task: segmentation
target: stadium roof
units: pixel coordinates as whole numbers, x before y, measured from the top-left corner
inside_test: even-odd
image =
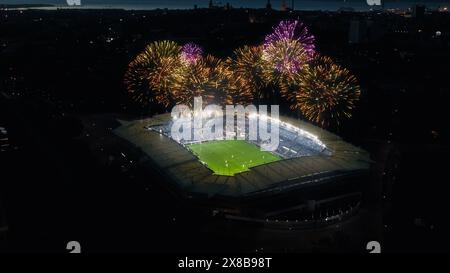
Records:
[[[122,125],[114,130],[114,133],[142,150],[160,170],[182,190],[192,193],[236,197],[263,194],[268,192],[301,187],[313,183],[324,183],[338,177],[369,170],[371,161],[367,152],[344,141],[336,135],[305,122],[295,119],[280,116],[280,120],[294,125],[315,135],[332,151],[332,155],[325,155],[307,156],[282,160],[251,168],[251,171],[237,174],[233,176],[224,176],[216,175],[199,161],[197,157],[177,142],[156,132],[148,130],[147,127],[166,123],[170,120],[170,114],[163,114],[150,118],[132,121],[121,121]]]

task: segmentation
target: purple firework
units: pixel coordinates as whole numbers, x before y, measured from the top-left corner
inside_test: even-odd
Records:
[[[287,21],[281,21],[278,26],[273,28],[273,32],[265,37],[265,47],[266,47],[275,42],[282,40],[294,40],[299,42],[308,54],[312,57],[315,52],[315,47],[314,43],[316,38],[310,34],[306,26],[301,22],[297,20],[289,20]]]
[[[201,57],[203,53],[203,51],[201,47],[194,43],[187,43],[182,47],[181,56],[182,60],[190,64],[193,64],[197,62]]]

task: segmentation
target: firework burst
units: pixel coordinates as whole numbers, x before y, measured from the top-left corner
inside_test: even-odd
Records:
[[[301,22],[297,20],[288,20],[286,21],[281,21],[278,26],[274,27],[273,32],[266,36],[264,45],[267,47],[279,41],[295,41],[299,43],[304,49],[311,58],[315,52],[315,37],[309,33],[308,28]]]
[[[288,88],[284,88],[282,87],[291,85],[296,75],[303,73],[303,70],[307,67],[310,60],[310,56],[300,44],[296,41],[281,40],[266,47],[263,52],[263,60],[268,63],[264,71],[264,76],[267,83],[275,84],[279,87],[280,93],[284,98],[290,99],[292,95]]]
[[[180,46],[174,42],[170,41],[157,41],[148,45],[143,52],[138,55],[129,65],[124,80],[126,87],[133,99],[143,105],[147,105],[151,102],[155,101],[160,104],[167,106],[171,103],[172,98],[171,93],[172,74],[181,64],[180,57]]]
[[[265,72],[266,82],[285,84],[290,82],[292,77],[303,69],[313,57],[315,53],[314,36],[310,34],[307,28],[302,22],[295,20],[289,20],[287,21],[281,21],[278,26],[274,27],[273,32],[266,36],[263,48],[263,59],[269,64],[268,68]],[[285,97],[288,95],[281,89],[281,95]]]
[[[360,95],[360,88],[355,77],[346,69],[341,67],[333,62],[330,58],[321,56],[314,59],[308,67],[303,72],[294,78],[298,84],[298,90],[295,98],[296,102],[292,108],[299,109],[306,118],[323,126],[339,125],[341,119],[351,117],[351,113]]]
[[[301,44],[295,41],[280,40],[269,45],[264,48],[263,55],[263,59],[269,63],[276,71],[282,74],[290,75],[299,71],[310,61],[310,57],[307,51],[303,48]]]
[[[238,94],[244,102],[248,103],[252,101],[254,97],[260,98],[262,90],[267,84],[265,78],[265,71],[267,71],[267,63],[262,59],[263,50],[262,46],[244,46],[235,50],[232,58],[228,58],[227,63],[228,68],[235,80],[239,90]]]
[[[201,47],[194,43],[187,43],[182,47],[181,54],[181,60],[185,63],[191,65],[191,64],[195,64],[198,60],[202,58],[203,53],[203,49]]]
[[[208,55],[200,59],[195,63],[189,66],[182,66],[177,69],[173,76],[173,89],[174,97],[177,103],[191,106],[195,97],[202,96],[204,105],[211,104],[215,104],[222,105],[229,102],[229,98],[228,91],[234,88],[231,86],[227,76],[229,74],[223,61],[211,55]]]

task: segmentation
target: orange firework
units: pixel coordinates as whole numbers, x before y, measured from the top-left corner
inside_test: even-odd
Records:
[[[265,77],[265,71],[267,71],[267,63],[262,59],[263,50],[263,46],[244,46],[235,50],[232,58],[228,58],[227,63],[228,68],[232,73],[238,89],[238,95],[244,103],[250,103],[253,99],[253,97],[260,98],[263,90],[267,85]]]
[[[215,104],[222,105],[229,102],[229,97],[228,92],[229,88],[228,73],[223,61],[211,55],[208,55],[200,59],[188,66],[180,66],[175,72],[172,77],[173,81],[173,92],[176,103],[192,106],[194,97],[201,96],[204,104]]]
[[[173,72],[181,65],[180,54],[181,47],[173,41],[157,41],[148,45],[143,52],[138,55],[129,65],[125,77],[124,81],[128,91],[134,100],[144,105],[154,101],[167,107],[172,101],[171,85]]]
[[[294,108],[300,110],[303,115],[308,119],[324,126],[339,125],[341,118],[349,118],[354,107],[359,98],[361,92],[356,77],[352,75],[347,69],[343,68],[336,64],[328,57],[318,56],[304,69],[304,71],[293,78],[297,86]]]
[[[266,82],[277,83],[281,85],[285,84],[289,84],[292,79],[296,75],[301,73],[307,66],[311,58],[310,53],[302,45],[302,44],[295,40],[279,40],[265,46],[263,53],[263,60],[269,64],[265,70]],[[291,94],[285,93],[286,89],[282,88],[280,89],[282,97],[288,97]]]

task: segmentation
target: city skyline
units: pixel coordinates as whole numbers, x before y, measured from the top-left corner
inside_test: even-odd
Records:
[[[166,6],[170,7],[176,5],[184,6],[187,5],[191,6],[196,5],[200,7],[208,7],[210,0],[164,0],[166,1],[158,0],[109,0],[105,1],[101,0],[82,0],[81,3],[87,5],[93,4],[100,5],[98,4],[111,5],[121,5],[125,4],[130,5],[158,5],[162,7]],[[265,7],[268,1],[266,0],[224,0],[222,1],[214,0],[212,4],[219,5],[224,5],[228,3],[236,7],[254,7],[256,6]],[[336,2],[345,3],[349,2],[356,3],[360,2],[365,4],[367,0],[316,0],[318,1],[310,0],[284,0],[270,0],[271,4],[276,8],[284,2],[287,6],[291,6],[292,2],[297,3],[306,3]],[[66,5],[68,1],[64,0],[0,0],[0,4],[47,4]],[[412,0],[386,0],[385,3],[419,3],[424,4],[431,3],[429,4],[442,3],[449,3],[450,1],[446,0],[424,0],[420,1]]]

